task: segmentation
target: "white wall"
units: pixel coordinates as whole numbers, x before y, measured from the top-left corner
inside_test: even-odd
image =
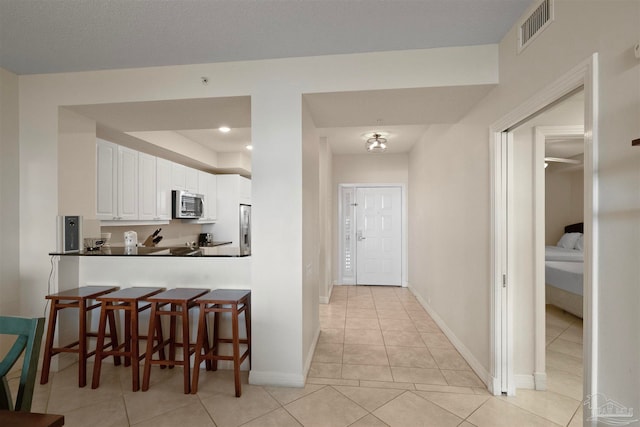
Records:
[[[545,245],[556,245],[564,232],[564,227],[570,224],[582,222],[584,217],[584,173],[582,169],[575,171],[567,171],[559,170],[550,165],[545,172]]]
[[[18,76],[0,68],[0,232],[0,303],[0,315],[19,314],[19,288],[20,284],[19,263],[19,244],[20,240],[19,231],[19,207],[18,203],[20,199],[19,184],[19,132],[18,109]]]
[[[302,98],[302,167],[303,171],[302,180],[303,193],[302,214],[302,256],[303,266],[302,289],[302,304],[299,308],[302,312],[303,327],[302,348],[302,354],[304,358],[304,372],[307,373],[310,366],[317,339],[320,333],[319,316],[319,286],[321,262],[320,258],[321,240],[319,217],[320,217],[320,167],[319,136],[305,100]]]
[[[253,145],[252,164],[252,228],[253,360],[250,382],[288,385],[304,383],[303,338],[310,326],[302,322],[302,286],[303,270],[302,105],[302,93],[497,83],[497,46],[484,46],[286,59],[42,75],[27,75],[19,77],[20,147],[20,192],[30,196],[20,200],[20,242],[40,241],[42,246],[20,245],[21,312],[26,315],[41,313],[49,269],[48,248],[55,244],[55,231],[51,224],[58,210],[58,110],[60,106],[105,103],[251,95]],[[380,63],[394,63],[393,73],[375,66]],[[212,84],[202,86],[200,76],[209,76]]]
[[[406,153],[398,154],[379,154],[365,153],[363,147],[363,154],[353,155],[333,155],[333,173],[334,195],[337,195],[337,185],[343,183],[397,183],[408,184],[408,156]]]
[[[599,76],[598,183],[596,220],[600,231],[599,258],[595,260],[600,284],[598,312],[598,391],[628,407],[640,408],[640,337],[638,333],[640,296],[640,272],[637,261],[640,257],[638,213],[640,209],[640,149],[631,147],[631,140],[640,136],[640,64],[631,50],[640,37],[640,1],[593,1],[557,0],[554,21],[523,53],[516,54],[516,32],[513,28],[500,43],[500,84],[459,123],[438,133],[431,129],[427,133],[433,135],[414,148],[410,157],[410,236],[410,283],[447,323],[452,331],[482,364],[489,368],[489,255],[489,190],[488,127],[595,52],[599,54]],[[439,182],[443,188],[434,188]]]
[[[319,145],[319,183],[320,187],[319,196],[319,201],[320,249],[319,295],[321,303],[328,303],[330,298],[333,284],[333,276],[332,274],[335,255],[332,251],[335,238],[333,231],[333,223],[335,222],[333,194],[333,183],[332,179],[333,168],[331,148],[326,138],[321,138]]]
[[[488,282],[490,271],[489,240],[489,179],[488,118],[482,109],[476,109],[458,125],[445,125],[431,126],[409,154],[409,285],[417,295],[447,326],[453,335],[469,351],[463,356],[473,358],[483,371],[488,371],[490,356],[489,349],[490,291]]]
[[[58,214],[63,215],[81,215],[86,219],[96,219],[97,178],[96,171],[96,121],[64,108],[60,108],[59,112],[58,139],[58,181],[59,185],[58,200]]]

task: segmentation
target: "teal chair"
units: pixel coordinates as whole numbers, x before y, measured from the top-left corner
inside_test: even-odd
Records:
[[[0,316],[0,334],[9,335],[16,335],[17,339],[0,364],[0,409],[22,411],[30,411],[31,407],[35,381],[37,372],[38,360],[44,327],[44,318],[28,318]],[[24,352],[23,364],[20,377],[18,394],[16,399],[15,406],[11,395],[6,376]]]

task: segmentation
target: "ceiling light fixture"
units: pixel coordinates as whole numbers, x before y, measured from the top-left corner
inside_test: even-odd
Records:
[[[226,126],[222,126],[218,128],[219,131],[223,133],[227,133],[231,131],[230,127]]]
[[[368,138],[365,144],[365,147],[368,152],[375,153],[379,153],[384,152],[387,148],[387,139],[379,133],[375,133]]]
[[[251,144],[249,144],[245,146],[246,149],[250,151],[254,148],[253,147]]]

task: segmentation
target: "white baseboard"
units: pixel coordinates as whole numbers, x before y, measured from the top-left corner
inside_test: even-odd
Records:
[[[308,374],[313,357],[314,356],[316,347],[320,336],[321,330],[319,324],[313,340],[313,343],[310,348],[305,361],[303,371],[305,381]]]
[[[320,296],[319,298],[319,302],[322,304],[328,304],[330,300],[332,293],[334,285],[334,283],[331,283],[329,286],[328,293],[327,291],[327,296]]]
[[[429,304],[409,286],[409,288],[414,295],[423,307],[432,318],[452,344],[458,351],[461,355],[487,387],[493,389],[491,390],[495,395],[496,385],[494,379],[481,363],[477,360],[471,351],[462,343],[439,315],[431,308]]]
[[[547,376],[546,372],[534,372],[534,376],[533,374],[535,385],[535,390],[542,391],[548,390],[547,389]]]
[[[535,389],[535,380],[533,375],[521,374],[514,374],[515,388],[518,389]]]
[[[502,394],[501,385],[497,378],[493,375],[490,379],[488,386],[488,389],[491,394],[497,396]]]
[[[300,374],[287,374],[280,372],[267,372],[251,370],[249,376],[249,384],[256,385],[291,387],[303,388],[305,384],[305,376]]]

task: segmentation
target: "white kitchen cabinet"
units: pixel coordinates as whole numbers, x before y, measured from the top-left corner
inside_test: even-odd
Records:
[[[199,178],[199,171],[195,169],[189,167],[185,167],[185,189],[189,192],[198,194],[199,184],[198,180]]]
[[[138,152],[103,140],[98,139],[96,147],[97,157],[97,194],[96,217],[102,220],[138,220]]]
[[[166,221],[171,219],[171,163],[170,161],[143,153],[139,153],[138,206],[139,206],[138,219],[148,221],[157,221],[161,220]]]
[[[151,220],[155,219],[157,206],[156,201],[156,184],[157,180],[156,175],[157,161],[156,157],[143,153],[139,153],[139,162],[138,199],[139,219],[144,220]]]
[[[198,189],[196,193],[204,195],[204,212],[203,217],[198,220],[199,223],[206,223],[215,222],[217,215],[217,179],[216,175],[201,171],[198,171]]]
[[[122,146],[118,146],[118,161],[117,165],[118,189],[117,207],[118,215],[118,220],[137,220],[138,219],[138,152]]]
[[[97,159],[96,165],[97,171],[97,194],[96,215],[97,219],[106,220],[113,220],[117,219],[117,164],[118,158],[117,149],[117,145],[110,142],[98,139],[96,147]]]
[[[198,170],[176,163],[172,163],[171,175],[172,185],[172,189],[177,190],[182,190],[194,193],[198,193]]]
[[[172,162],[161,158],[156,158],[156,201],[157,205],[156,210],[156,215],[158,220],[170,220],[172,215],[171,170]]]
[[[251,184],[251,180],[242,176],[238,176],[239,195],[240,199],[240,203],[251,205],[251,193],[252,189]]]
[[[173,190],[186,190],[186,166],[176,163],[172,162],[171,167],[171,185]]]

